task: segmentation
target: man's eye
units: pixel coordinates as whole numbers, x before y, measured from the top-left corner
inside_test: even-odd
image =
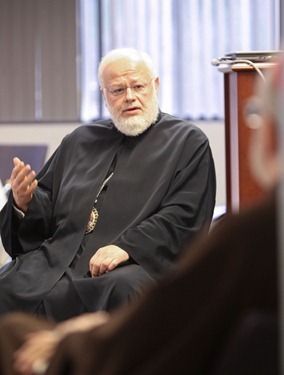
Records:
[[[144,85],[140,84],[136,84],[131,87],[136,91],[139,91],[143,89],[144,87]]]
[[[115,94],[122,94],[125,90],[125,89],[121,87],[122,88],[119,88],[112,90],[112,93]]]

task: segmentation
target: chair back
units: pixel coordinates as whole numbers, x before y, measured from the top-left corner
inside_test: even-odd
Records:
[[[26,163],[24,164],[30,164],[32,169],[37,173],[41,169],[45,162],[47,151],[48,146],[45,144],[28,145],[18,144],[0,144],[0,178],[3,184],[3,186],[10,177],[13,166],[13,158],[18,157]]]

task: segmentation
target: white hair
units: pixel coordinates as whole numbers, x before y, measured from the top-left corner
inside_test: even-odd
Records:
[[[140,51],[133,48],[119,48],[109,51],[101,60],[98,69],[98,79],[101,87],[104,87],[103,80],[103,73],[106,66],[115,61],[123,59],[142,61],[145,63],[152,77],[156,77],[157,73],[155,67],[151,58],[146,52]]]

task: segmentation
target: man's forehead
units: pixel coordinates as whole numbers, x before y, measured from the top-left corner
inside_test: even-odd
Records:
[[[121,59],[119,60],[113,62],[110,62],[105,68],[103,74],[104,78],[108,80],[114,80],[118,78],[123,77],[132,76],[137,78],[145,76],[149,71],[149,70],[146,64],[143,60],[142,60]]]

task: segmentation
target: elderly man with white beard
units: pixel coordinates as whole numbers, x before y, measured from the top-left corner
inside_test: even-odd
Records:
[[[159,283],[148,289],[140,299],[127,306],[123,306],[110,313],[105,312],[89,313],[57,324],[22,313],[8,314],[0,320],[0,373],[4,375],[22,374],[71,375],[103,374],[108,375],[127,374],[144,375],[185,374],[224,375],[279,374],[282,363],[279,347],[280,318],[279,309],[281,302],[279,271],[283,271],[279,248],[279,233],[283,237],[282,213],[283,203],[279,198],[283,188],[282,147],[279,142],[283,119],[278,107],[283,107],[284,73],[284,59],[279,59],[273,69],[267,71],[266,82],[258,81],[254,96],[247,104],[247,123],[250,129],[250,165],[252,174],[266,193],[260,201],[242,210],[237,214],[228,214],[213,227],[209,234],[201,235],[183,251],[175,269]]]
[[[111,120],[100,120],[88,125],[83,125],[65,137],[58,148],[37,176],[29,165],[15,157],[11,180],[11,191],[7,203],[1,212],[1,234],[4,246],[12,261],[0,270],[0,314],[15,311],[21,311],[62,321],[85,312],[111,311],[119,305],[139,297],[147,286],[158,282],[172,268],[185,243],[191,241],[201,229],[207,230],[211,222],[215,201],[215,170],[208,139],[198,127],[186,121],[161,112],[158,105],[159,79],[147,54],[129,48],[110,51],[99,64],[98,75],[103,97],[111,116]]]

